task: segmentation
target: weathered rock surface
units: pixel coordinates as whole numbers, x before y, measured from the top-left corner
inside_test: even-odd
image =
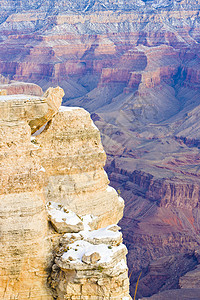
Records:
[[[56,299],[73,299],[73,297],[84,299],[92,298],[96,299],[100,298],[119,299],[131,299],[128,292],[129,283],[128,278],[126,260],[126,248],[119,240],[119,236],[121,239],[121,233],[117,231],[112,231],[112,226],[93,231],[89,231],[85,230],[80,233],[65,234],[61,241],[61,245],[53,266],[50,280]]]
[[[112,223],[117,223],[123,215],[124,202],[113,188],[108,186],[108,179],[103,167],[105,163],[105,153],[101,144],[99,132],[85,110],[77,108],[62,108],[57,112],[63,93],[62,89],[58,88],[46,92],[44,97],[40,97],[28,95],[0,95],[0,155],[1,159],[0,168],[1,177],[0,196],[0,243],[0,298],[5,300],[12,299],[42,299],[46,300],[59,299],[85,299],[90,295],[96,298],[106,298],[109,292],[111,299],[131,299],[129,295],[129,284],[126,260],[127,249],[122,243],[122,234],[118,231],[119,227]],[[31,137],[31,125],[44,118],[50,121],[43,130],[37,131],[37,135]],[[84,255],[83,261],[75,263],[72,251],[68,259],[68,248],[79,247],[73,253]],[[77,241],[71,244],[72,235],[77,235]],[[50,274],[53,263],[52,274],[47,284],[47,279]],[[69,238],[65,233],[67,232],[72,232]],[[92,227],[101,229],[91,231]],[[76,276],[67,277],[69,273]],[[52,102],[48,105],[49,97]],[[100,227],[110,225],[104,229]],[[52,199],[56,202],[48,202]],[[73,207],[74,212],[70,211]]]
[[[9,75],[8,77],[6,77],[1,74],[0,75],[0,83],[1,95],[12,95],[21,94],[38,96],[42,96],[43,94],[42,88],[35,84],[31,83],[19,82],[12,80],[9,79]]]
[[[125,210],[125,218],[119,223],[123,230],[124,237],[129,250],[129,268],[134,270],[132,277],[131,287],[134,291],[134,282],[138,272],[143,268],[143,274],[146,274],[146,270],[151,260],[155,260],[163,256],[180,253],[187,253],[191,250],[199,250],[199,180],[198,175],[182,173],[183,167],[188,170],[193,170],[199,153],[186,147],[182,148],[188,160],[183,159],[183,154],[179,154],[182,158],[172,159],[173,154],[169,160],[178,161],[178,163],[167,165],[168,158],[166,154],[164,159],[158,163],[159,153],[157,151],[155,165],[153,159],[149,161],[145,161],[141,159],[128,158],[124,158],[115,159],[108,169],[112,185],[118,188],[120,182],[120,189],[124,198],[129,199],[126,203]],[[160,288],[155,284],[148,289],[152,292],[157,287],[156,294]],[[177,277],[179,272],[176,268],[174,272]],[[142,296],[145,289],[141,289],[140,297]],[[147,163],[151,162],[151,168]],[[162,166],[163,168],[158,168],[155,166]]]
[[[48,248],[47,239],[47,219],[45,211],[43,190],[44,180],[44,174],[41,170],[41,163],[38,159],[36,153],[39,149],[33,145],[30,138],[31,133],[27,121],[44,113],[46,109],[46,105],[43,100],[35,97],[19,95],[21,96],[0,96],[1,115],[0,126],[0,154],[1,158],[0,169],[1,178],[0,193],[0,241],[1,245],[0,250],[0,298],[5,300],[10,299],[52,299],[51,293],[47,286]]]
[[[52,225],[58,233],[77,232],[78,232],[84,229],[84,225],[80,217],[78,216],[74,213],[61,205],[54,203],[49,202],[46,207],[47,211],[48,217]]]
[[[38,96],[42,96],[43,94],[42,88],[37,85],[32,83],[19,82],[11,81],[10,82],[5,84],[6,83],[1,83],[0,85],[0,89],[4,90],[6,91],[6,95],[12,95],[21,94]]]
[[[65,12],[76,12],[87,13],[92,11],[107,10],[111,10],[115,11],[120,9],[125,11],[132,10],[150,10],[148,9],[154,10],[159,8],[163,8],[169,11],[171,8],[188,9],[198,9],[200,6],[199,1],[184,0],[180,1],[176,0],[159,0],[153,1],[149,0],[134,0],[128,1],[126,0],[122,2],[120,1],[105,1],[107,0],[99,1],[94,1],[90,2],[89,0],[80,1],[63,1],[61,2],[57,0],[53,2],[54,1],[35,1],[28,3],[24,0],[17,3],[13,0],[2,0],[0,4],[1,9],[3,10],[2,17],[8,14],[10,14],[16,11],[19,12],[23,12],[30,11],[42,13],[51,11],[52,13]],[[28,21],[24,17],[24,21]]]
[[[47,112],[48,107],[46,103],[43,98],[35,96],[23,95],[2,95],[0,99],[0,105],[1,121],[4,122],[12,122],[27,121],[29,122],[36,117],[38,118],[42,116],[43,114]]]
[[[48,177],[48,183],[45,189],[46,197],[47,201],[55,201],[65,206],[73,211],[80,216],[91,214],[97,217],[96,226],[100,228],[117,222],[122,218],[124,203],[115,190],[108,186],[109,181],[105,172],[103,169],[106,157],[100,139],[100,133],[92,121],[88,112],[80,108],[64,108],[62,107],[43,132],[36,137],[35,141],[39,146],[43,145],[40,150],[40,159]]]
[[[46,102],[48,106],[48,110],[47,113],[40,118],[35,118],[35,119],[30,121],[29,124],[29,125],[31,128],[31,134],[35,133],[38,130],[43,126],[49,121],[53,118],[53,116],[57,113],[60,106],[61,106],[62,98],[64,95],[64,91],[59,87],[55,88],[50,88],[44,93],[43,97],[45,98],[45,102]]]
[[[179,284],[181,288],[185,288],[190,289],[194,288],[198,289],[200,284],[200,266],[198,265],[196,269],[187,273],[179,279]]]
[[[156,260],[151,262],[147,268],[146,272],[144,272],[143,277],[140,281],[138,290],[137,294],[139,298],[146,296],[146,297],[151,295],[157,293],[157,291],[161,292],[167,290],[175,289],[179,289],[180,287],[179,283],[182,277],[181,276],[185,277],[188,271],[194,269],[198,263],[194,253],[191,253],[184,254],[178,254],[167,256],[162,257]],[[151,285],[153,280],[153,286]],[[191,288],[189,287],[183,287],[186,288]],[[194,287],[197,288],[199,287]]]
[[[80,105],[96,114],[97,124],[101,130],[104,145],[108,154],[107,169],[112,185],[120,190],[127,203],[124,219],[121,224],[129,251],[129,267],[134,270],[131,277],[134,294],[134,284],[141,269],[145,270],[151,260],[181,252],[185,253],[199,248],[199,149],[200,144],[199,129],[199,101],[200,97],[199,86],[199,40],[199,1],[184,0],[180,1],[139,1],[57,1],[29,2],[1,1],[0,24],[1,37],[0,44],[0,73],[9,75],[11,79],[31,81],[40,84],[43,89],[60,84],[65,91],[65,103],[75,106]],[[80,195],[86,190],[84,198],[93,197],[92,187],[96,188],[101,184],[102,198],[106,198],[104,191],[106,178],[100,183],[98,170],[95,175],[85,163],[82,178],[79,182],[76,168],[73,171],[73,178],[65,174],[56,158],[57,152],[64,153],[59,147],[55,149],[54,166],[58,165],[58,176],[52,173],[52,182],[46,189],[51,201],[59,195],[59,202],[64,194],[64,206],[67,198],[71,203],[71,208],[78,212],[73,203],[74,195],[80,199]],[[93,181],[92,186],[86,185],[86,177]],[[64,166],[72,169],[69,160]],[[89,163],[89,154],[83,158]],[[49,160],[47,170],[51,169]],[[68,184],[64,183],[64,175]],[[152,291],[156,292],[153,284]]]

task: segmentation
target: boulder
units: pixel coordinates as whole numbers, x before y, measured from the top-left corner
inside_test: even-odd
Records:
[[[95,252],[90,255],[86,255],[84,254],[82,258],[82,261],[88,264],[94,264],[98,262],[101,258],[100,254],[97,252]]]
[[[32,120],[29,123],[30,128],[31,126],[31,133],[33,134],[49,121],[53,118],[53,116],[57,113],[60,106],[61,106],[62,100],[63,95],[64,97],[64,92],[62,88],[58,87],[54,88],[50,87],[44,94],[43,97],[46,102],[48,106],[48,110],[46,114],[43,116],[39,118]]]

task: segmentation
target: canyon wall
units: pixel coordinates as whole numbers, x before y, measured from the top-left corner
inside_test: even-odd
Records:
[[[110,299],[131,299],[129,295],[129,284],[126,261],[127,248],[122,244],[122,236],[116,223],[122,218],[124,202],[114,189],[108,186],[109,181],[103,167],[105,163],[105,153],[101,144],[100,135],[98,130],[93,123],[88,112],[80,108],[58,108],[62,100],[63,91],[59,88],[48,90],[42,97],[27,95],[0,95],[0,101],[1,119],[0,123],[1,139],[1,201],[0,208],[1,220],[0,224],[1,238],[0,261],[0,299],[74,299],[107,298],[108,294]],[[31,136],[35,128],[39,129]]]
[[[47,109],[47,105],[44,100],[37,97],[18,95],[12,96],[1,96],[0,102],[1,116],[0,126],[1,136],[1,200],[0,209],[1,219],[0,224],[1,238],[0,261],[0,299],[35,299],[52,299],[48,292],[47,281],[48,274],[46,271],[48,264],[47,219],[44,204],[45,201],[43,192],[44,178],[44,174],[41,169],[41,164],[36,155],[38,148],[33,145],[30,138],[31,132],[29,127],[27,121],[33,118],[41,117]]]
[[[199,247],[199,150],[200,140],[199,117],[200,93],[199,70],[200,63],[199,52],[199,1],[138,0],[124,1],[34,1],[8,1],[0,1],[0,33],[0,72],[4,77],[4,85],[13,80],[39,84],[45,90],[50,86],[60,85],[65,91],[63,105],[80,106],[92,113],[93,120],[101,132],[102,140],[107,155],[106,168],[112,186],[116,188],[126,201],[124,217],[120,223],[124,236],[124,240],[129,250],[128,259],[131,278],[131,291],[133,295],[137,278],[142,270],[138,293],[139,298],[146,297],[168,288],[179,288],[179,278],[198,264],[195,254]],[[107,187],[108,180],[102,169],[106,159],[99,141],[99,133],[91,124],[87,113],[78,108],[74,110],[77,120],[73,118],[73,112],[61,110],[48,125],[50,129],[35,137],[35,145],[40,147],[36,155],[49,177],[45,186],[45,196],[50,202],[68,206],[78,214],[82,211],[95,211],[97,218],[91,220],[90,226],[96,231],[101,226],[107,226],[112,206],[115,205],[116,223],[122,214],[122,206],[113,190]],[[56,253],[56,262],[51,274],[51,284],[56,297],[64,298],[59,279],[67,286],[66,272],[67,258],[62,251]],[[80,293],[84,279],[79,269],[83,265],[75,260],[76,269],[68,271],[77,281],[76,287],[71,280],[70,285]],[[17,91],[33,94],[34,88],[22,87]],[[66,227],[66,223],[61,226],[54,220],[53,226],[59,231]],[[55,249],[58,239],[53,230],[51,237]],[[66,241],[62,241],[62,249],[66,249]],[[95,290],[103,290],[95,283]],[[59,123],[64,129],[66,134],[61,131]],[[163,276],[166,282],[161,286]],[[65,126],[73,123],[73,128]],[[95,167],[90,162],[95,159]],[[96,209],[101,202],[101,210]],[[9,88],[11,93],[16,88]],[[78,227],[84,228],[81,222]],[[73,260],[77,257],[69,255]],[[90,205],[86,208],[85,201]],[[92,272],[88,266],[87,272]],[[185,264],[180,263],[182,258]],[[86,128],[80,129],[80,125]]]

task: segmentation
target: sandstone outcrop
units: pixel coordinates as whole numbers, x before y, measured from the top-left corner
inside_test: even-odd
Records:
[[[63,92],[60,88],[48,90],[43,97],[27,95],[0,95],[0,110],[1,114],[0,127],[1,162],[0,215],[1,244],[0,253],[0,299],[50,299],[85,299],[89,297],[105,298],[109,295],[109,299],[131,299],[129,295],[129,284],[126,260],[127,249],[122,243],[122,236],[116,223],[120,220],[123,214],[124,201],[113,188],[108,186],[109,181],[103,167],[105,163],[105,153],[101,144],[99,131],[93,123],[88,112],[80,108],[61,108],[57,111]],[[44,118],[49,123],[31,138],[31,129],[29,125]],[[75,263],[76,254],[78,255]]]
[[[37,83],[45,90],[50,86],[60,85],[65,91],[64,105],[81,106],[95,114],[95,121],[102,134],[104,146],[108,155],[106,169],[112,184],[126,200],[125,218],[120,222],[129,251],[128,261],[130,269],[134,270],[131,276],[132,293],[134,293],[134,285],[140,271],[146,272],[151,261],[167,256],[196,250],[199,246],[199,185],[199,149],[200,145],[199,114],[200,85],[199,78],[199,0],[164,0],[144,1],[140,0],[122,1],[47,1],[30,3],[23,1],[2,0],[0,15],[0,72],[11,79]],[[73,212],[79,214],[84,205],[75,208],[75,199],[80,203],[82,195],[86,200],[94,196],[96,205],[102,199],[107,207],[106,179],[100,166],[101,149],[96,150],[100,153],[95,158],[97,167],[95,174],[90,159],[93,148],[93,144],[77,162],[71,157],[64,164],[64,157],[73,153],[78,156],[78,151],[65,141],[77,135],[76,146],[81,145],[79,133],[75,130],[66,136],[49,134],[48,126],[55,126],[55,118],[43,131],[43,137],[39,136],[32,142],[42,146],[46,134],[48,147],[39,149],[38,157],[44,156],[42,164],[50,175],[45,192],[49,200],[63,206],[69,201]],[[104,207],[99,216],[91,220],[93,229],[107,225],[103,217]],[[62,115],[56,115],[56,122],[61,119],[62,124],[71,121],[69,112]],[[69,230],[66,223],[58,222],[53,225],[58,230]],[[158,293],[159,285],[149,282],[149,290]],[[78,180],[79,164],[82,160],[85,164],[81,171],[81,180]],[[58,140],[62,136],[62,143],[52,146],[49,139]],[[96,189],[101,186],[101,197],[97,200]],[[53,167],[45,155],[49,152],[53,160]],[[119,204],[113,191],[111,203]],[[73,176],[69,175],[66,167],[73,172]],[[106,212],[107,216],[111,210],[111,205]],[[115,212],[118,220],[121,213]],[[64,154],[64,147],[69,152]],[[173,271],[179,276],[178,270]],[[59,161],[60,153],[63,158]],[[87,177],[92,183],[88,184]],[[140,297],[142,292],[139,285]],[[74,165],[70,166],[70,159]]]
[[[31,143],[31,132],[27,122],[33,118],[42,116],[46,109],[46,103],[40,98],[29,96],[18,95],[16,96],[0,96],[1,117],[0,124],[0,153],[1,157],[0,170],[1,176],[0,199],[0,227],[1,235],[0,239],[1,243],[0,252],[0,298],[5,300],[10,299],[52,299],[51,294],[48,289],[47,284],[48,273],[45,271],[48,266],[47,223],[47,218],[44,205],[44,196],[43,192],[44,178],[44,174],[41,169],[41,163],[38,159],[36,153],[39,148]]]
[[[43,97],[45,98],[45,102],[46,102],[48,106],[48,110],[47,113],[40,118],[37,118],[29,122],[29,126],[31,127],[31,134],[35,133],[38,130],[43,126],[49,121],[53,118],[53,116],[57,113],[60,106],[61,106],[62,98],[64,95],[64,91],[59,87],[58,87],[54,89],[53,88],[49,88],[44,94]]]
[[[45,191],[47,201],[55,201],[65,206],[81,216],[88,214],[95,215],[98,219],[95,226],[98,228],[107,226],[112,223],[116,223],[122,218],[123,212],[123,201],[114,189],[108,186],[109,181],[103,167],[105,163],[106,156],[100,140],[100,134],[97,128],[93,123],[88,112],[80,108],[73,108],[61,107],[59,111],[47,126],[48,128],[39,135],[35,137],[35,141],[38,146],[43,145],[40,150],[40,159],[48,177],[48,182]]]
[[[125,246],[122,243],[122,234],[118,231],[119,227],[114,225],[92,231],[86,219],[82,218],[82,223],[85,229],[81,231],[80,224],[80,218],[77,223],[72,221],[71,217],[68,215],[71,213],[64,208],[65,216],[62,220],[63,223],[69,223],[70,221],[74,224],[74,228],[70,228],[72,233],[67,233],[61,238],[59,250],[56,254],[55,263],[52,268],[51,277],[49,281],[51,286],[54,291],[54,296],[58,299],[73,299],[73,297],[79,297],[82,299],[94,298],[95,299],[109,297],[109,299],[130,299],[128,291],[129,283],[127,273],[126,255],[127,251]],[[48,204],[48,210],[51,210],[52,204],[55,208],[55,203]],[[63,226],[63,232],[67,231]],[[59,218],[58,213],[56,218]]]

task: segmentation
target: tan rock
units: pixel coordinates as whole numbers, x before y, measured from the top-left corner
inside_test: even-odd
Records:
[[[109,299],[131,299],[129,295],[129,282],[126,261],[126,255],[127,251],[125,246],[121,244],[114,246],[103,244],[92,244],[87,241],[87,236],[89,233],[82,232],[82,238],[79,233],[73,235],[80,236],[80,240],[75,239],[74,241],[65,239],[61,240],[61,252],[63,248],[63,254],[56,257],[55,262],[57,267],[53,268],[50,281],[55,293],[57,299],[72,299],[80,296],[77,292],[80,288],[82,300],[85,297],[89,297],[92,299],[97,299],[100,297],[105,300],[109,294]],[[97,235],[104,237],[105,231],[98,230],[98,233],[94,232],[94,235]],[[118,237],[115,232],[109,233],[117,239]],[[69,288],[75,284],[77,290]],[[74,276],[69,276],[70,272]],[[70,236],[70,234],[66,234],[65,236]],[[91,236],[93,233],[91,230]]]
[[[5,94],[0,94],[3,95],[11,95],[22,94],[29,95],[42,96],[43,94],[42,88],[41,87],[37,85],[32,83],[27,83],[23,82],[11,81],[13,82],[5,83],[7,82],[0,83],[0,89],[6,92]]]
[[[115,232],[119,231],[121,229],[118,225],[114,224],[114,225],[109,226],[108,230]]]
[[[44,98],[22,95],[0,96],[0,222],[2,247],[0,247],[0,299],[18,299],[53,300],[73,299],[106,298],[108,294],[111,299],[129,297],[126,258],[127,249],[122,243],[122,235],[118,232],[119,228],[116,224],[122,216],[124,203],[115,190],[108,186],[109,181],[103,169],[106,157],[100,139],[100,133],[91,120],[89,113],[82,109],[76,108],[62,108],[56,113],[63,92],[59,88],[55,90],[50,89]],[[52,121],[38,135],[31,140],[31,129],[28,123],[34,125],[34,130],[44,122],[44,118]],[[52,267],[50,282],[51,290],[47,284],[50,266]],[[74,234],[66,233],[62,240],[60,233],[73,230]],[[50,99],[51,104],[47,107],[46,99]],[[57,232],[48,223],[48,217]],[[101,229],[91,231],[89,226]],[[47,214],[45,208],[45,202],[49,202],[47,206]],[[102,225],[111,225],[106,228],[102,229]],[[54,261],[53,254],[57,254]]]
[[[0,89],[0,95],[7,95],[7,90],[5,89]]]
[[[26,95],[1,95],[0,98],[0,120],[3,121],[25,121],[29,122],[34,119],[39,118],[40,118],[47,113],[48,107],[44,99],[44,98],[36,96]]]
[[[88,256],[84,254],[82,258],[82,261],[88,264],[93,264],[98,262],[101,258],[100,254],[97,252],[96,252],[92,253],[92,254]]]
[[[39,145],[42,145],[40,153],[41,162],[45,169],[49,179],[46,188],[46,197],[47,201],[54,201],[60,203],[73,211],[80,216],[91,214],[98,217],[96,223],[98,228],[106,226],[118,222],[122,217],[124,204],[122,200],[114,189],[108,186],[108,178],[103,168],[105,164],[106,156],[102,146],[99,131],[93,123],[88,112],[80,108],[61,108],[54,117],[46,130],[36,137],[36,140]]]
[[[32,134],[38,130],[45,124],[52,119],[55,114],[57,113],[62,101],[62,97],[64,96],[64,90],[59,87],[55,88],[50,88],[44,93],[43,97],[48,105],[48,109],[47,113],[42,116],[41,118],[37,118],[29,122],[29,126],[31,127],[31,132]]]
[[[97,230],[95,230],[73,234],[65,234],[61,239],[61,243],[65,244],[69,244],[78,240],[84,239],[86,241],[90,243],[95,245],[104,244],[111,246],[117,246],[121,244],[122,242],[122,233],[118,231],[113,231],[112,228],[116,226],[117,229],[117,226],[120,230],[120,227],[116,225],[110,225],[105,228],[101,228]]]
[[[84,229],[84,225],[79,216],[65,208],[61,205],[57,205],[56,203],[48,203],[46,207],[47,211],[48,217],[52,225],[58,233],[69,233],[74,232],[76,233]]]
[[[44,182],[44,172],[41,171],[41,164],[35,154],[39,148],[31,143],[30,134],[30,128],[26,121],[16,121],[0,121],[0,175],[0,226],[1,236],[0,241],[1,245],[0,250],[0,299],[8,300],[9,299],[33,299],[40,300],[43,294],[43,299],[48,300],[52,299],[51,292],[47,286],[48,251],[49,247],[46,240],[47,234],[47,219],[45,211],[43,188]],[[9,103],[8,108],[10,109],[12,105]],[[10,113],[9,118],[12,118]],[[2,118],[6,117],[1,115]]]

